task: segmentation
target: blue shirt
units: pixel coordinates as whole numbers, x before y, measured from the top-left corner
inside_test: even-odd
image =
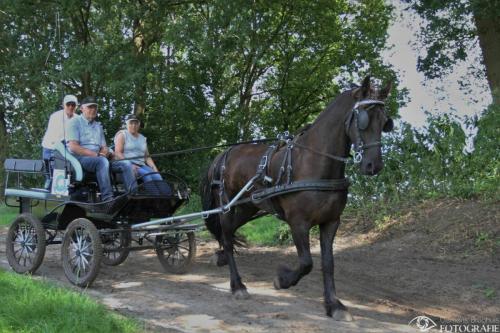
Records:
[[[137,137],[135,137],[129,132],[125,129],[117,133],[115,137],[115,147],[116,143],[117,135],[123,134],[125,139],[123,150],[123,154],[125,158],[131,160],[129,161],[133,163],[141,166],[145,165],[145,157],[147,149],[147,139],[143,135],[139,133]],[[135,159],[130,159],[135,157]]]
[[[75,117],[69,121],[66,136],[66,141],[77,141],[81,147],[91,150],[98,153],[101,147],[106,145],[104,134],[102,126],[99,122],[95,121],[90,122],[82,115],[79,117]]]

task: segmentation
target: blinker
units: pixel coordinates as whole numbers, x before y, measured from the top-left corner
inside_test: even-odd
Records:
[[[392,119],[390,118],[388,118],[383,127],[383,132],[390,132],[392,131],[394,127],[394,123]]]
[[[367,111],[366,110],[362,110],[358,112],[358,117],[357,121],[358,123],[358,127],[360,130],[364,130],[368,128],[369,122],[369,116]]]

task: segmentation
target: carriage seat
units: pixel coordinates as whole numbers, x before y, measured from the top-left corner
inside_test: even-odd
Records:
[[[41,173],[45,172],[45,165],[43,160],[38,160],[16,159],[6,159],[4,163],[4,170],[7,172],[18,172],[37,173]]]
[[[19,198],[28,197],[32,199],[37,199],[42,200],[47,199],[48,195],[47,191],[29,187],[31,183],[30,181],[24,182],[23,174],[42,174],[46,172],[44,160],[13,159],[6,159],[4,162],[4,170],[6,173],[4,194],[5,198],[10,197],[17,197]],[[14,181],[9,181],[9,173],[16,173],[17,177],[10,178]]]

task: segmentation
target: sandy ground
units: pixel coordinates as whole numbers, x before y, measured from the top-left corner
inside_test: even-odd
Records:
[[[313,248],[314,270],[296,286],[288,290],[274,290],[272,283],[277,267],[281,264],[295,265],[297,259],[294,248],[254,247],[242,250],[236,258],[241,275],[252,297],[247,300],[234,300],[230,294],[227,267],[214,267],[209,260],[217,246],[214,242],[199,242],[197,258],[189,273],[184,275],[165,274],[153,251],[135,252],[119,267],[103,267],[92,287],[84,291],[113,309],[143,321],[147,331],[171,332],[418,332],[417,328],[408,326],[409,321],[419,315],[426,315],[435,319],[500,318],[500,261],[497,255],[485,255],[461,260],[457,257],[449,258],[427,246],[415,247],[430,236],[420,231],[411,233],[397,233],[391,237],[375,239],[368,234],[354,234],[337,237],[335,248],[336,269],[335,273],[338,295],[349,308],[355,320],[351,322],[336,322],[324,315],[322,300],[323,289],[320,266],[319,248],[316,242]],[[65,278],[60,261],[60,245],[49,247],[43,264],[37,272],[38,276],[74,289]],[[0,233],[0,266],[10,270],[5,255],[5,228]],[[494,290],[494,296],[486,291]]]

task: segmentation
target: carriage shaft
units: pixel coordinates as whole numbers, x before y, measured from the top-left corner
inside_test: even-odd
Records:
[[[204,218],[210,215],[223,213],[229,211],[242,196],[246,192],[252,187],[254,182],[259,176],[255,174],[245,185],[233,198],[230,202],[217,208],[210,210],[193,213],[165,218],[147,222],[136,224],[131,227],[131,230],[136,230],[141,228],[147,226],[155,225],[165,223],[170,223],[185,220],[184,222],[190,221],[200,217]]]

